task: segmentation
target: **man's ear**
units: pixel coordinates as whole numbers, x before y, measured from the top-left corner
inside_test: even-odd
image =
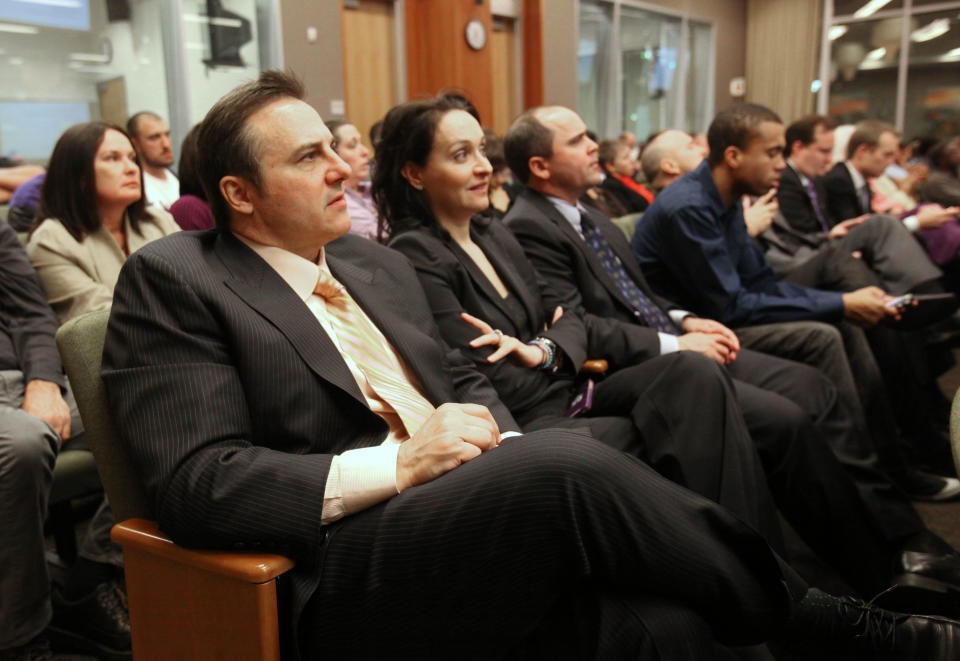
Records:
[[[741,163],[743,153],[741,149],[735,146],[728,146],[723,153],[723,161],[730,169],[738,169]]]
[[[401,169],[401,174],[408,182],[412,187],[418,190],[423,190],[423,175],[422,168],[411,162],[407,162]]]
[[[252,183],[243,178],[231,175],[222,178],[219,183],[220,192],[229,207],[240,214],[245,215],[250,215],[253,211],[253,205],[252,194],[254,190]]]
[[[528,166],[532,176],[544,180],[548,180],[550,177],[550,170],[549,165],[546,159],[540,156],[533,156],[528,161]]]
[[[661,160],[660,169],[662,173],[672,176],[683,174],[677,161],[671,158],[665,158]]]

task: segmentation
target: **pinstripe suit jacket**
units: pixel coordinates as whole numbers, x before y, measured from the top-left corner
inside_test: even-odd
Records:
[[[330,530],[320,524],[324,485],[333,454],[380,443],[389,431],[383,419],[370,411],[345,362],[306,305],[270,266],[233,236],[209,232],[183,232],[152,243],[129,258],[118,281],[104,350],[103,377],[111,409],[156,513],[161,529],[185,546],[275,551],[294,558],[292,621],[318,585],[323,544]],[[435,405],[456,400],[487,405],[503,430],[519,429],[485,378],[474,370],[472,362],[443,345],[416,275],[402,255],[365,239],[348,235],[326,246],[327,264],[415,373],[423,394]]]

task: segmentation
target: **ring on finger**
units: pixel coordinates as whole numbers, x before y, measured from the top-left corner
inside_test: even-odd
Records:
[[[494,329],[493,332],[497,337],[497,344],[499,345],[502,343],[503,339],[503,332],[499,329]]]

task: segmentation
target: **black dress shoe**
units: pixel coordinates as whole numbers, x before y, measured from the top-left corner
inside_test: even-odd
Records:
[[[932,502],[949,500],[960,496],[960,482],[957,478],[943,477],[911,468],[899,473],[894,473],[890,475],[892,481],[907,494],[910,499],[920,501],[932,501]]]
[[[53,661],[54,658],[48,641],[45,635],[41,634],[27,643],[18,647],[0,650],[0,661]]]
[[[912,615],[889,611],[853,598],[833,596],[811,588],[795,609],[794,615],[787,625],[787,635],[803,642],[805,647],[819,648],[822,652],[844,654],[857,658],[939,661],[955,661],[960,658],[960,622],[940,616]]]
[[[960,618],[960,555],[954,552],[941,554],[915,551],[903,551],[898,558],[896,570],[892,586],[871,601],[876,605],[899,611]]]
[[[129,617],[125,595],[115,582],[111,581],[98,584],[93,592],[75,601],[67,601],[55,587],[52,596],[53,618],[47,631],[54,650],[60,652],[87,652],[107,661],[128,661],[132,659]]]

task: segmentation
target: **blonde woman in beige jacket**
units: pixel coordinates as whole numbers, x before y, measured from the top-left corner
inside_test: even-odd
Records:
[[[120,270],[127,257],[145,244],[180,229],[168,213],[158,208],[146,208],[142,192],[142,175],[133,146],[123,129],[101,122],[91,122],[70,127],[59,139],[52,154],[41,197],[40,217],[45,219],[34,229],[27,246],[27,253],[46,291],[48,300],[62,322],[91,311],[107,307],[112,303],[113,292]]]

